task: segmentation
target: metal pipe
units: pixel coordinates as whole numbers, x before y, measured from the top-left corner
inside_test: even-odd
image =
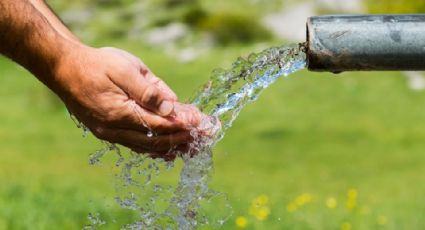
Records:
[[[358,71],[397,70],[410,70],[414,71],[425,70],[425,14],[417,14],[415,15],[339,15],[312,17],[308,19],[307,26],[307,61],[308,69],[312,71],[326,71],[336,73],[346,71]]]

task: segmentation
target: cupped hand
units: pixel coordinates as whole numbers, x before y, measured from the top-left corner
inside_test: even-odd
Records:
[[[125,51],[113,48],[103,48],[97,49],[84,46],[76,46],[64,55],[54,73],[54,81],[49,85],[62,99],[71,113],[77,117],[84,125],[88,127],[95,136],[103,140],[123,145],[135,151],[149,153],[156,157],[166,157],[166,153],[178,146],[182,146],[192,141],[190,130],[199,125],[202,115],[197,109],[192,106],[179,103],[175,94],[164,82],[154,75],[142,61]],[[175,112],[177,108],[187,108],[177,110],[182,112]]]

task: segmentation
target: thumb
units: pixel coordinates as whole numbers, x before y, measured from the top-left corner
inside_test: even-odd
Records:
[[[155,84],[151,82],[145,78],[137,71],[131,71],[127,78],[123,78],[115,82],[118,86],[124,90],[133,100],[142,107],[158,115],[163,116],[167,116],[171,114],[174,110],[174,98],[162,90]]]

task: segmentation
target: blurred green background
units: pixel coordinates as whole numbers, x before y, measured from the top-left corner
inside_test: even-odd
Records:
[[[424,78],[417,74],[393,72],[366,73],[320,74],[302,71],[286,79],[282,79],[265,91],[258,101],[246,107],[222,141],[215,149],[215,173],[211,187],[228,194],[234,214],[222,229],[425,229],[425,184],[422,180],[425,173],[425,103]],[[173,88],[182,99],[187,99],[195,89],[208,79],[210,71],[217,67],[228,67],[236,57],[268,47],[288,43],[292,39],[277,35],[263,19],[272,14],[293,12],[301,6],[313,14],[351,12],[397,13],[423,12],[425,5],[423,0],[389,0],[359,1],[350,8],[347,1],[329,0],[316,1],[248,0],[151,0],[147,1],[125,0],[49,0],[50,4],[67,24],[87,43],[96,47],[113,46],[125,49],[137,55]],[[132,214],[119,208],[113,200],[114,192],[110,169],[104,166],[94,167],[87,164],[88,155],[101,147],[100,143],[91,136],[84,139],[59,100],[24,69],[1,56],[0,63],[0,229],[80,229],[88,222],[86,214],[100,212],[109,222],[99,229],[116,229],[131,218]],[[116,216],[114,222],[107,216]],[[304,24],[305,17],[297,20]],[[176,183],[177,178],[172,178],[171,183]]]

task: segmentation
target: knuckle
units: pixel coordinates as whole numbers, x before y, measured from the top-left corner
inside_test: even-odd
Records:
[[[145,65],[144,67],[144,63],[140,69],[140,72],[144,78],[145,77],[150,73],[150,71]]]

